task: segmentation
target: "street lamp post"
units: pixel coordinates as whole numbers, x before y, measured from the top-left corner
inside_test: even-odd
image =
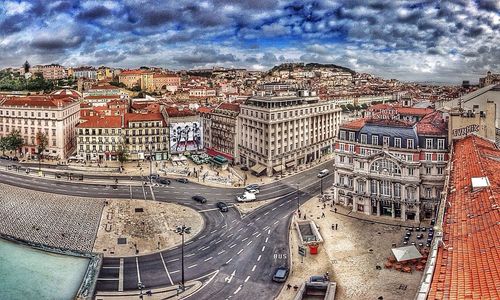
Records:
[[[191,227],[188,227],[184,225],[180,226],[177,226],[175,232],[181,235],[181,289],[184,290],[185,288],[184,266],[184,234],[190,234]]]
[[[150,185],[152,185],[152,150],[153,140],[151,140],[150,143],[150,148],[149,146],[150,154],[150,158],[149,156],[150,164],[150,175],[149,177],[150,181]]]

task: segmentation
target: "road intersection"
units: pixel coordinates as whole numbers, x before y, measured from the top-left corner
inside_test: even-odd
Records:
[[[89,183],[79,182],[70,181],[49,176],[45,177],[26,176],[25,172],[8,171],[4,166],[0,172],[0,182],[7,184],[39,191],[84,197],[136,199],[152,200],[170,202],[188,206],[200,212],[205,221],[205,228],[196,236],[185,244],[184,251],[186,281],[202,277],[206,279],[205,284],[196,294],[196,299],[273,299],[279,292],[281,285],[271,281],[273,271],[277,266],[287,265],[289,256],[288,237],[291,215],[297,208],[297,195],[303,201],[320,192],[320,181],[316,176],[319,170],[330,167],[331,162],[326,162],[293,176],[262,186],[257,200],[275,199],[275,201],[243,216],[232,206],[227,213],[221,213],[214,205],[219,201],[223,201],[231,205],[235,203],[235,196],[242,193],[242,189],[209,187],[195,183],[184,184],[173,181],[170,186],[154,187],[143,185],[143,178],[132,178],[137,184],[120,184],[122,177],[117,186]],[[139,281],[148,289],[178,285],[181,279],[180,247],[149,254],[136,256],[116,258],[104,258],[97,284],[97,292],[136,292]],[[200,204],[190,199],[195,194],[203,195],[208,200],[206,204]],[[333,182],[333,176],[323,177],[323,186],[330,186]],[[99,179],[100,175],[92,178]]]

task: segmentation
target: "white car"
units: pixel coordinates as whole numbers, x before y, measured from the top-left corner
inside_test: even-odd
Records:
[[[261,191],[258,189],[253,188],[250,188],[245,190],[247,192],[245,193],[257,194]]]
[[[246,192],[243,195],[235,197],[238,202],[247,202],[255,200],[256,198],[255,194]]]

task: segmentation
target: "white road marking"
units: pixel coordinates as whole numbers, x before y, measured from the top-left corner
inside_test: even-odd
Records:
[[[270,237],[266,237],[265,243],[269,242],[268,241],[268,238]]]
[[[265,249],[265,246],[262,247],[262,253]]]
[[[226,283],[230,283],[232,279],[235,275],[236,270],[234,270],[231,274],[230,276],[225,278]]]
[[[251,222],[246,225],[249,226],[250,226],[254,224],[255,223]]]
[[[207,246],[206,247],[202,247],[198,249],[202,251],[209,249],[211,247]]]
[[[256,265],[254,265],[251,271],[254,272],[256,268]]]
[[[193,268],[197,266],[197,264],[195,264],[187,267],[188,269]]]
[[[232,261],[232,258],[228,260],[225,264],[227,264]]]
[[[185,257],[190,257],[195,255],[195,253],[192,253],[185,255]]]
[[[210,257],[204,260],[205,262],[210,260],[214,257]]]
[[[255,235],[259,233],[260,232],[255,232],[251,235]]]
[[[236,253],[238,254],[238,255],[242,253],[244,249],[242,249]]]
[[[220,255],[224,253],[225,251],[226,250],[221,250],[223,251],[218,252],[218,255]]]
[[[233,293],[236,294],[241,290],[242,286],[241,285],[236,289],[237,290]]]
[[[269,236],[271,232],[269,229],[268,232]]]
[[[260,220],[261,217],[259,217],[254,220]]]
[[[256,236],[257,239],[261,234],[262,233],[258,233]]]
[[[124,275],[123,277],[124,265],[124,259],[122,258],[120,259],[120,263],[119,278],[118,291],[123,291],[123,283]]]
[[[253,241],[250,240],[247,244],[247,246],[251,244]]]
[[[268,215],[269,214],[269,210],[268,212],[264,213],[264,215]]]
[[[135,259],[136,263],[137,274],[138,282],[141,282],[141,280],[139,268],[138,258],[136,255]]]
[[[279,223],[279,221],[276,221],[272,224],[275,225]]]
[[[236,243],[230,246],[228,247],[231,248],[232,248],[236,246],[237,244]]]
[[[271,209],[272,211],[276,210],[276,207],[275,207]]]
[[[159,254],[160,256],[165,270],[169,280],[171,284],[172,286],[173,284],[173,283],[172,279],[168,270],[162,254],[160,252]]]
[[[236,232],[239,232],[243,230],[243,228],[241,228]]]
[[[217,244],[223,241],[221,240],[219,240],[214,243]]]
[[[212,234],[218,231],[216,230],[214,230],[210,232]]]
[[[177,258],[169,260],[168,259],[167,263],[174,262],[174,261],[178,261],[179,259],[180,258]]]
[[[236,222],[238,220],[233,220],[232,223]]]
[[[283,203],[278,206],[281,207],[285,204]]]
[[[170,274],[174,274],[180,272],[180,270],[174,270],[176,271],[171,271]]]
[[[257,259],[257,261],[260,261],[261,257],[261,255],[259,255]]]
[[[242,242],[246,241],[247,239],[248,241],[248,238],[244,238],[243,240],[242,238]]]
[[[229,238],[235,234],[231,234],[226,237]]]

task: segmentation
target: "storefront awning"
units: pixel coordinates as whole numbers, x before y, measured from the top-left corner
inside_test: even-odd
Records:
[[[273,169],[275,172],[282,172],[284,168],[283,167],[282,165],[277,165],[279,166],[274,166]]]
[[[255,165],[251,167],[251,171],[256,173],[259,174],[263,172],[266,168],[267,167],[260,164],[256,163],[258,164],[255,164]]]
[[[296,162],[294,161],[290,161],[292,162],[288,162],[284,165],[286,165],[286,168],[290,168],[295,166],[296,164]]]

